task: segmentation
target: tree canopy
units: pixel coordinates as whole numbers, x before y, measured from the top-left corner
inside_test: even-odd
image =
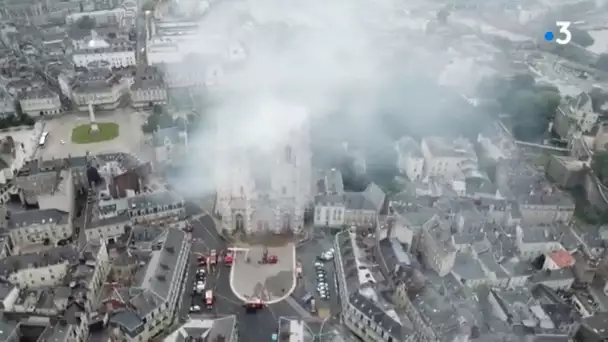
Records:
[[[605,54],[601,54],[595,64],[595,67],[600,70],[603,71],[608,72],[608,54],[604,53]]]
[[[148,0],[143,4],[142,9],[144,12],[147,11],[154,11],[156,6],[156,1],[152,0]]]
[[[91,30],[96,27],[96,23],[95,19],[89,16],[82,16],[76,23],[77,27],[84,30]]]
[[[572,38],[572,42],[573,42],[584,47],[588,47],[593,45],[595,41],[594,40],[592,36],[586,31],[575,28],[571,28]]]
[[[501,113],[509,116],[513,134],[520,140],[529,141],[536,141],[543,135],[554,115],[561,100],[559,90],[553,86],[537,84],[532,76],[525,74],[521,74],[509,78],[495,77],[483,80],[480,85],[480,91],[482,95],[492,98],[496,101]]]
[[[145,124],[142,127],[142,131],[147,134],[153,133],[155,131],[159,129],[168,128],[175,126],[175,121],[171,115],[160,105],[154,105],[152,112],[148,117]]]
[[[592,161],[591,167],[594,172],[599,179],[603,184],[607,184],[608,178],[608,151],[599,151],[594,154]]]

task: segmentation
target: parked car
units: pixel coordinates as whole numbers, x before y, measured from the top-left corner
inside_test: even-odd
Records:
[[[195,312],[199,312],[201,311],[201,307],[197,305],[193,305],[195,306],[190,307],[189,312],[193,313]]]
[[[336,251],[332,248],[322,253],[318,258],[319,259],[322,261],[329,261],[333,260],[335,252]]]

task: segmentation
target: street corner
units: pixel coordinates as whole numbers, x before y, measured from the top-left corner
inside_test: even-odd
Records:
[[[230,286],[237,297],[244,301],[259,299],[268,303],[275,303],[284,300],[295,290],[296,284],[295,249],[295,245],[292,244],[281,247],[266,248],[262,246],[251,246],[246,253],[235,253],[235,262],[232,267],[230,277]],[[274,262],[268,262],[271,258]]]

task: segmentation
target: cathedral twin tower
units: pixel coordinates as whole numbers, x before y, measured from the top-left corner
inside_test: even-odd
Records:
[[[225,146],[218,155],[215,171],[217,197],[215,211],[221,218],[224,229],[231,233],[239,232],[247,234],[297,232],[303,227],[304,211],[312,199],[311,156],[309,122],[306,110],[298,107],[274,106],[263,110],[277,112],[269,116],[265,112],[261,119],[266,131],[250,140],[243,140],[242,137],[224,136],[221,146]],[[288,118],[286,125],[279,122],[283,118]]]

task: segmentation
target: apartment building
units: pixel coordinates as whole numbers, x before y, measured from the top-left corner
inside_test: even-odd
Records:
[[[62,113],[62,107],[59,95],[47,88],[41,87],[43,88],[36,88],[22,92],[18,95],[19,103],[23,112],[24,113],[32,117],[50,116]]]
[[[177,222],[184,218],[185,212],[185,202],[183,198],[171,191],[165,190],[148,193],[143,193],[139,195],[127,198],[128,212],[131,219],[134,223],[156,222],[165,221],[169,224]]]
[[[587,93],[583,92],[576,97],[569,100],[565,100],[558,106],[553,124],[553,127],[556,133],[562,138],[567,141],[572,137],[575,132],[589,133],[596,125],[600,117],[600,113],[596,113],[593,108],[591,96]]]
[[[569,194],[559,189],[548,181],[545,177],[544,173],[537,170],[531,166],[521,163],[514,164],[508,163],[502,163],[497,166],[497,184],[500,192],[505,197],[516,201],[515,208],[520,216],[523,223],[530,225],[546,225],[556,223],[569,223],[573,217],[575,206],[574,200]]]
[[[420,180],[424,178],[426,174],[425,171],[425,159],[420,146],[412,137],[403,137],[396,142],[395,148],[398,157],[397,162],[397,167],[400,172],[405,175],[411,180]]]
[[[70,265],[78,260],[78,251],[71,246],[64,246],[62,247],[55,247],[44,250],[44,252],[37,252],[26,254],[12,255],[0,260],[0,274],[3,274],[10,283],[23,287],[56,286],[62,282],[68,270]]]
[[[118,107],[123,96],[128,94],[129,88],[129,81],[112,72],[110,69],[102,68],[98,69],[91,69],[76,76],[71,87],[71,98],[79,110],[84,111],[88,110],[90,104],[97,108],[110,110]]]
[[[181,342],[184,338],[201,339],[208,341],[214,341],[235,342],[238,340],[238,336],[236,326],[237,321],[236,316],[231,316],[203,319],[191,319],[169,335],[163,339],[163,342]]]
[[[135,48],[130,42],[122,41],[109,43],[102,40],[96,40],[97,44],[91,44],[88,46],[78,50],[73,53],[73,62],[76,67],[86,67],[93,62],[108,62],[112,68],[122,68],[137,65]]]
[[[384,279],[378,267],[371,260],[373,253],[369,250],[375,243],[368,243],[353,230],[347,230],[336,235],[334,247],[336,251],[335,259],[336,271],[342,308],[342,319],[345,326],[364,341],[392,342],[401,341],[420,341],[420,335],[411,328],[412,324],[407,317],[398,314],[384,298],[377,291],[376,284],[382,283]]]
[[[419,250],[422,254],[423,260],[426,265],[437,272],[441,276],[447,275],[453,268],[455,261],[457,249],[455,247],[450,232],[450,227],[451,223],[436,216],[423,225],[421,232]]]
[[[421,152],[424,158],[426,175],[433,177],[441,177],[445,179],[453,179],[462,175],[463,171],[469,168],[476,168],[478,160],[475,152],[471,143],[465,139],[458,139],[451,141],[438,137],[429,137],[422,139],[420,146]]]
[[[382,209],[386,195],[377,185],[372,183],[362,192],[347,192],[343,194],[321,195],[315,197],[315,209],[314,222],[315,226],[322,227],[337,228],[355,226],[361,228],[371,228],[377,226],[377,219],[379,214]]]
[[[45,160],[36,159],[28,162],[16,173],[15,183],[19,190],[23,202],[30,204],[37,204],[42,195],[51,194],[57,194],[58,184],[71,183],[75,189],[91,186],[93,181],[92,176],[100,177],[99,170],[107,170],[101,173],[107,174],[106,184],[110,184],[109,191],[113,192],[117,190],[116,186],[122,175],[130,172],[134,177],[126,177],[129,183],[138,183],[146,178],[149,171],[148,165],[142,162],[135,156],[125,153],[107,153],[96,155],[72,156],[68,158]],[[138,191],[142,190],[132,184],[127,187]],[[124,188],[120,192],[123,198]],[[137,181],[130,180],[135,177]],[[73,203],[71,200],[66,203]]]
[[[161,75],[155,69],[149,68],[152,70],[145,71],[143,76],[137,78],[131,87],[130,90],[132,106],[136,108],[141,108],[148,107],[151,105],[166,105],[168,98],[167,88]]]
[[[191,284],[184,284],[184,278],[188,264],[191,242],[184,232],[177,229],[167,229],[160,248],[151,251],[151,258],[141,271],[136,274],[136,279],[128,291],[124,293],[125,297],[121,297],[122,301],[118,303],[116,307],[108,313],[108,325],[112,328],[118,328],[117,332],[119,340],[131,342],[147,341],[159,333],[166,330],[174,323],[179,307],[178,303],[186,286]]]
[[[65,20],[67,25],[70,25],[76,23],[84,17],[88,17],[94,20],[97,25],[103,26],[112,25],[117,26],[122,25],[126,15],[125,9],[120,7],[107,10],[103,10],[84,12],[72,13],[66,16]]]
[[[53,245],[72,236],[73,232],[71,213],[55,209],[42,209],[40,210],[24,211],[12,213],[7,212],[6,216],[2,218],[9,231],[4,252],[8,255],[18,254],[21,246],[40,244]]]

